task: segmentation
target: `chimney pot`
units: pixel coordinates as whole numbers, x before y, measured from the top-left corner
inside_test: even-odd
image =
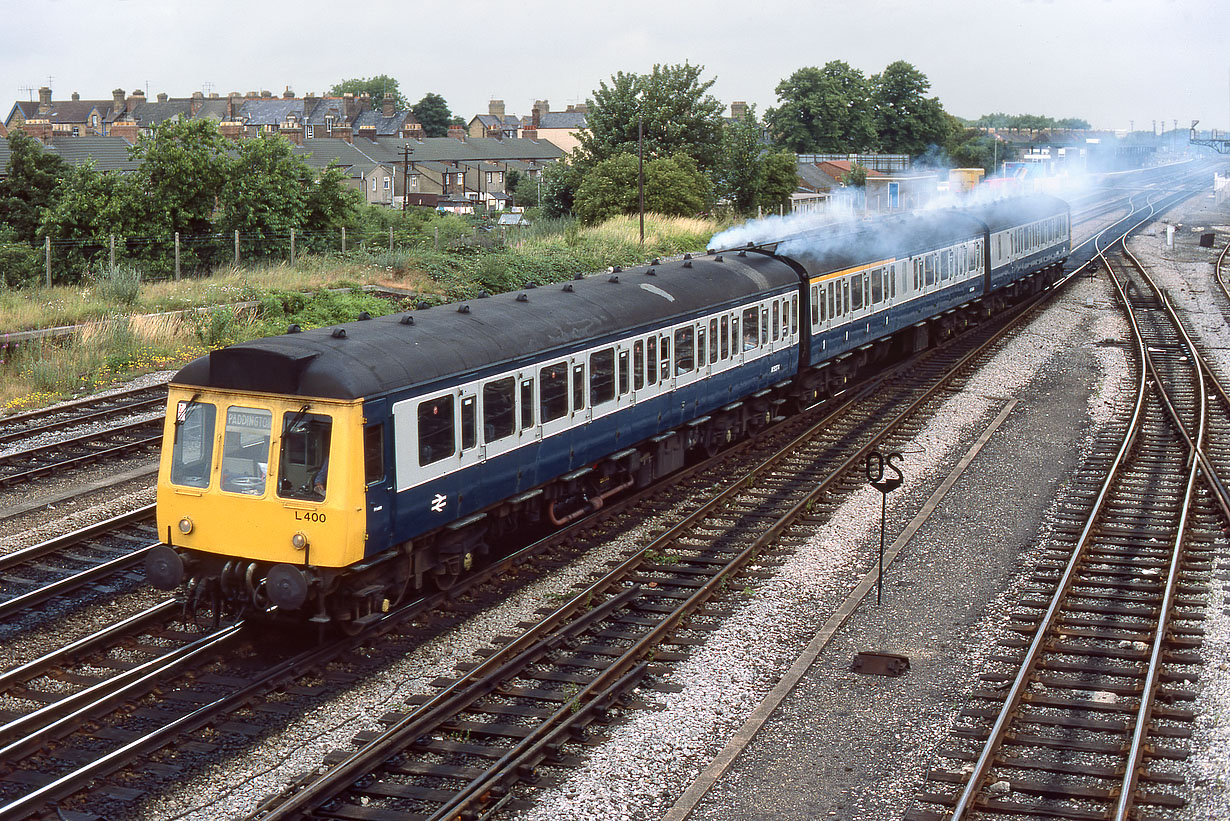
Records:
[[[395,112],[394,98],[392,94],[385,92],[382,102],[382,115],[386,118],[393,117]]]
[[[503,100],[489,100],[489,114],[500,119],[502,121],[505,115],[505,104]]]
[[[117,115],[125,109],[125,90],[121,89],[113,89],[113,101],[112,110]]]
[[[286,87],[282,95],[283,99],[294,99],[295,96],[294,93],[288,85]]]
[[[261,90],[260,95],[261,98],[272,98],[272,93],[268,90]]]
[[[71,99],[75,102],[80,100],[80,97],[79,93],[74,91],[71,95]]]
[[[168,93],[157,93],[157,100],[159,103],[163,103],[167,102],[168,98]]]
[[[747,114],[748,107],[746,101],[735,101],[731,103],[731,112],[732,118],[741,119]]]
[[[43,114],[48,112],[51,108],[52,96],[52,90],[48,87],[41,87],[39,90],[39,102],[38,113]]]

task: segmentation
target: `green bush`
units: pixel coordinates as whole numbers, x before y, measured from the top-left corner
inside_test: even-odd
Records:
[[[11,288],[23,287],[38,284],[44,273],[44,262],[42,252],[18,240],[13,229],[5,225],[0,225],[0,285]]]
[[[131,306],[136,304],[140,295],[140,288],[141,278],[140,273],[133,265],[118,265],[104,267],[94,277],[96,293],[104,299],[119,305]]]

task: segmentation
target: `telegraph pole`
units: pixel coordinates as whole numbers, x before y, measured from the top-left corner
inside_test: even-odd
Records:
[[[408,184],[410,158],[413,148],[408,144],[403,144],[403,211],[408,210],[408,193],[409,189]]]

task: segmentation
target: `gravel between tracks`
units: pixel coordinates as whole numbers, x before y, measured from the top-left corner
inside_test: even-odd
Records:
[[[1174,247],[1165,247],[1165,226],[1154,224],[1132,240],[1128,247],[1145,264],[1183,317],[1190,333],[1209,358],[1223,383],[1230,382],[1230,328],[1227,324],[1230,304],[1214,280],[1217,254],[1230,238],[1230,200],[1218,205],[1210,194],[1190,200],[1166,216],[1176,227]],[[1193,754],[1182,766],[1188,781],[1190,804],[1174,816],[1185,821],[1200,821],[1213,818],[1230,818],[1230,548],[1223,548],[1219,555],[1204,627],[1205,635],[1201,654],[1205,659],[1196,706],[1199,713],[1190,745]],[[1213,249],[1198,247],[1199,234],[1212,231],[1218,237]]]

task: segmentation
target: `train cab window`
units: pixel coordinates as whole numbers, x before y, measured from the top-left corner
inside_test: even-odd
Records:
[[[574,413],[584,409],[585,407],[586,384],[585,371],[585,364],[573,365],[572,400],[572,409]]]
[[[271,410],[234,406],[227,409],[223,444],[221,489],[228,492],[259,496],[265,494],[270,448],[272,417]]]
[[[630,392],[630,386],[629,363],[629,352],[626,350],[620,350],[618,358],[618,390],[620,397]]]
[[[871,304],[877,304],[883,300],[883,279],[881,269],[876,269],[872,274],[870,278],[871,289],[870,300]]]
[[[540,419],[543,424],[565,416],[568,411],[568,393],[567,362],[560,361],[542,368],[539,375],[540,381]]]
[[[645,379],[645,364],[644,341],[638,340],[633,343],[633,390],[638,391],[644,389]]]
[[[743,326],[744,330],[742,342],[742,350],[747,351],[756,348],[759,343],[759,327],[758,323],[759,313],[757,308],[753,307],[746,309],[743,313]]]
[[[709,360],[711,363],[719,361],[719,343],[718,320],[715,318],[710,320],[709,327]]]
[[[669,380],[671,373],[670,366],[671,360],[670,354],[671,346],[670,336],[663,335],[660,339],[660,376],[663,381]]]
[[[277,485],[277,496],[288,498],[319,500],[323,499],[328,485],[329,457],[332,421],[331,417],[322,414],[306,413],[306,407],[301,411],[283,414]],[[378,478],[383,477],[383,467]]]
[[[648,384],[653,385],[658,381],[657,377],[658,369],[657,344],[657,336],[655,335],[648,338],[646,352],[647,380]]]
[[[171,460],[170,480],[172,484],[203,489],[209,485],[214,443],[214,434],[217,409],[213,404],[192,400],[178,402]]]
[[[615,357],[613,348],[608,348],[592,353],[589,360],[590,376],[590,406],[594,407],[615,398],[616,385],[615,378]]]
[[[450,395],[421,402],[418,407],[419,463],[423,466],[435,463],[452,456],[456,449],[454,425],[454,397]]]
[[[533,378],[521,381],[520,390],[521,430],[526,430],[534,427],[535,423],[534,406],[535,408],[534,395],[534,385]]]
[[[675,374],[682,374],[692,371],[695,366],[694,353],[694,328],[689,327],[678,329],[675,333]]]
[[[729,316],[723,315],[720,321],[720,356],[724,360],[730,357],[730,347],[729,342],[730,338],[729,325]]]
[[[385,478],[383,439],[383,425],[378,424],[364,427],[364,460],[365,482],[368,485],[376,484]]]
[[[703,323],[696,329],[696,358],[697,368],[707,365],[707,346],[706,329]]]
[[[484,442],[490,443],[511,435],[515,428],[515,381],[512,376],[486,383],[483,387],[482,395]]]

